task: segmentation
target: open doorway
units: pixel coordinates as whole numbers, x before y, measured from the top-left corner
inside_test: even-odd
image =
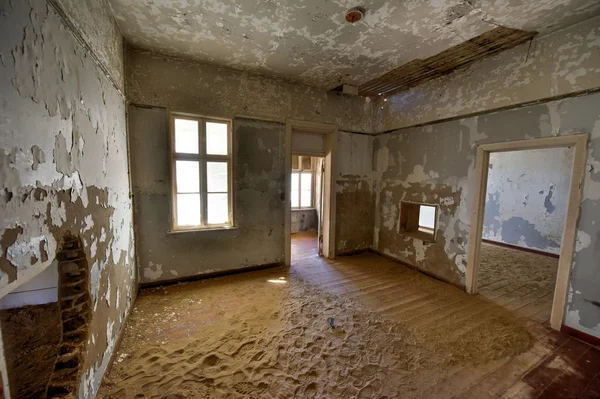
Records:
[[[288,120],[286,124],[286,182],[285,255],[285,265],[291,265],[292,255],[292,232],[294,231],[296,239],[304,238],[306,239],[299,248],[305,248],[309,256],[320,255],[327,258],[335,258],[335,156],[337,148],[337,127],[334,125],[294,120]],[[313,231],[305,234],[299,230]]]
[[[567,207],[574,150],[572,146],[554,148],[491,153],[489,159],[485,207],[481,240],[478,280],[479,295],[522,316],[543,324],[549,323],[558,268],[559,258]]]
[[[542,320],[550,307],[549,314],[551,327],[560,331],[564,317],[570,271],[573,257],[577,222],[582,192],[582,184],[585,166],[588,134],[566,136],[480,145],[477,150],[476,179],[466,279],[466,288],[469,293],[504,299],[498,300],[515,311],[522,308],[521,304],[532,305],[521,312],[537,314]],[[510,182],[506,180],[512,180],[513,186],[506,186],[513,196],[520,197],[521,205],[526,204],[534,199],[533,189],[537,189],[536,195],[543,196],[541,206],[546,210],[541,215],[534,212],[527,216],[530,220],[522,217],[528,211],[524,205],[521,210],[514,200],[504,208],[499,205],[498,186]],[[548,232],[552,230],[549,223],[544,224],[544,218],[558,209],[552,199],[557,193],[557,181],[544,188],[534,186],[543,181],[568,180],[562,196],[566,197],[563,214],[558,216],[560,237],[556,237],[557,232],[543,234],[540,229]],[[532,162],[534,158],[538,161],[531,166],[532,180],[526,181],[527,170],[519,170],[515,162]],[[541,152],[535,153],[530,150],[557,149],[552,154]],[[532,252],[534,246],[542,246],[544,254]],[[548,156],[563,157],[562,165],[555,159],[547,160]],[[517,174],[513,179],[507,176],[506,171]],[[551,260],[555,258],[553,252],[558,252],[558,262]],[[508,218],[497,214],[507,211]],[[513,184],[519,179],[521,185]],[[549,164],[543,168],[542,163]]]
[[[322,240],[323,214],[323,185],[324,159],[320,157],[292,154],[291,186],[291,227],[292,257],[296,260],[323,254]]]

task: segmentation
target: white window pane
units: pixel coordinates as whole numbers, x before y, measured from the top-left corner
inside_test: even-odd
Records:
[[[311,191],[309,190],[302,190],[301,193],[301,206],[304,207],[310,207],[311,205]]]
[[[225,162],[207,162],[207,192],[228,192],[228,164]]]
[[[300,200],[301,204],[301,207],[309,207],[313,204],[311,202],[312,182],[312,173],[301,173],[301,196]]]
[[[429,228],[434,230],[435,218],[435,207],[431,206],[427,206],[421,205],[419,212],[419,226]]]
[[[200,194],[177,194],[177,225],[182,226],[192,226],[200,224]]]
[[[311,184],[312,182],[312,173],[302,173],[301,178],[301,186],[302,190],[310,190],[312,186]]]
[[[213,194],[209,193],[207,196],[207,213],[208,211],[207,220],[208,224],[224,224],[229,222],[228,201],[228,194]]]
[[[227,141],[228,137],[227,130],[228,125],[224,123],[206,122],[206,136],[207,154],[216,155],[228,155],[228,145]]]
[[[292,173],[291,182],[291,187],[292,191],[297,190],[295,191],[299,190],[299,174],[297,173]]]
[[[294,209],[295,208],[299,207],[299,194],[298,190],[292,190],[291,193],[291,205]]]
[[[175,119],[175,152],[180,153],[199,154],[198,135],[198,121],[185,119]]]
[[[176,179],[177,189],[176,187],[178,193],[199,193],[199,161],[186,161],[176,160]]]

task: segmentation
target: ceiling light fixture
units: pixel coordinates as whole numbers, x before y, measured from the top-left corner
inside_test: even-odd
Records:
[[[349,9],[346,13],[345,18],[347,22],[351,23],[355,23],[359,21],[363,18],[365,11],[366,10],[362,7],[356,7]]]

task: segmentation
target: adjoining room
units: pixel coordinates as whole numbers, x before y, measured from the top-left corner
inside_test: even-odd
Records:
[[[487,183],[484,221],[478,279],[479,294],[519,314],[543,323],[549,323],[558,269],[560,250],[566,216],[573,163],[573,148],[562,147],[549,149],[490,153]]]
[[[490,0],[404,1],[376,0],[354,3],[336,1],[136,0],[0,0],[0,399],[43,398],[212,398],[599,399],[600,393],[600,2],[596,0],[500,2]]]

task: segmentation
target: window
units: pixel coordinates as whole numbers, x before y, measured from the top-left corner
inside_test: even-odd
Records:
[[[231,121],[217,120],[173,114],[171,118],[172,166],[172,220],[173,230],[186,230],[209,227],[232,226],[232,206],[231,189],[232,185],[231,170]]]
[[[438,207],[435,205],[422,204],[403,201],[401,202],[400,223],[400,230],[406,235],[415,238],[421,239],[425,241],[435,241],[435,237]]]
[[[293,156],[292,163],[291,194],[291,205],[293,209],[313,208],[313,174],[311,157],[301,156]]]

